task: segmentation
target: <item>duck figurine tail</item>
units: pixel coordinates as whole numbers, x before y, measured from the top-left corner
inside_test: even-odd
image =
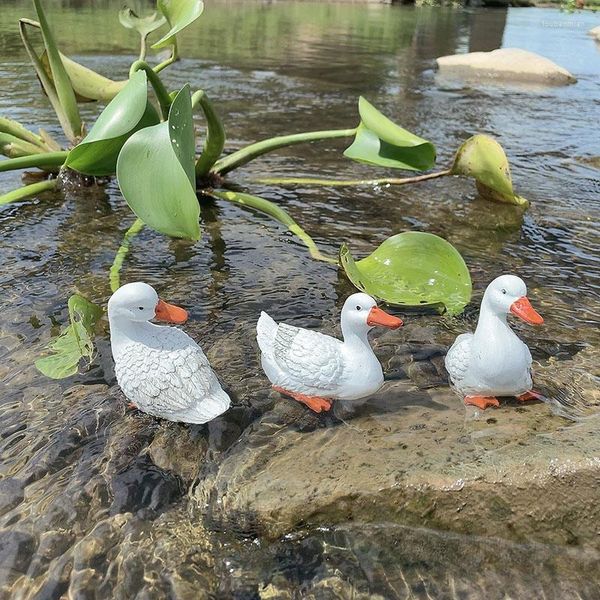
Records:
[[[532,381],[531,370],[532,358],[527,345],[522,342],[512,330],[507,321],[508,314],[513,314],[531,325],[540,325],[544,322],[542,317],[533,307],[527,297],[526,285],[520,278],[513,275],[502,275],[494,280],[488,285],[482,301],[479,319],[475,332],[459,335],[446,355],[445,364],[451,382],[464,399],[465,404],[475,405],[482,410],[491,406],[495,407],[499,405],[498,396],[514,396],[521,401],[541,399],[541,395],[532,391]]]
[[[316,412],[329,410],[333,399],[359,399],[375,392],[382,386],[384,379],[381,366],[368,341],[367,334],[372,327],[379,326],[396,329],[402,326],[402,321],[377,307],[375,300],[366,294],[358,293],[350,296],[344,304],[341,315],[342,341],[321,333],[276,322],[266,313],[262,312],[257,324],[257,341],[261,351],[261,364],[274,389],[303,403]]]

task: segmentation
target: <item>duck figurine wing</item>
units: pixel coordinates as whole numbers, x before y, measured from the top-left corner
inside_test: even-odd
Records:
[[[318,332],[307,330],[282,323],[278,325],[267,313],[262,312],[257,325],[257,340],[263,354],[263,367],[274,383],[280,387],[293,390],[306,395],[329,395],[344,380],[344,363],[342,353],[342,343],[336,339]]]
[[[142,411],[170,420],[194,423],[205,423],[224,411],[229,405],[229,397],[222,389],[217,377],[200,347],[183,331],[164,327],[156,328],[160,330],[160,337],[154,337],[151,345],[134,342],[127,343],[120,349],[116,363],[116,372],[118,383],[129,400]]]
[[[460,387],[460,385],[467,374],[470,363],[473,333],[466,333],[458,336],[448,352],[445,359],[445,367],[449,374],[452,384]]]

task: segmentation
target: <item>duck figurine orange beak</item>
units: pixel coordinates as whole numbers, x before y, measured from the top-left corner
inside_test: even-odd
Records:
[[[182,308],[165,302],[159,299],[159,300],[155,308],[155,319],[159,321],[176,324],[182,324],[186,322],[189,316],[188,311]]]
[[[510,312],[529,324],[535,325],[539,325],[543,324],[544,320],[540,314],[535,310],[526,296],[525,295],[512,303],[510,307]]]
[[[377,307],[373,307],[369,312],[367,320],[367,326],[381,326],[392,329],[397,329],[403,325],[403,321],[400,319],[389,314]]]

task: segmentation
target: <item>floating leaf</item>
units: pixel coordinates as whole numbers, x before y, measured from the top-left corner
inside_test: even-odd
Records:
[[[126,28],[136,30],[144,39],[151,33],[163,25],[167,22],[165,17],[155,12],[148,16],[144,17],[140,17],[130,8],[127,7],[119,11],[119,22]]]
[[[200,0],[157,0],[157,6],[166,18],[171,28],[169,32],[151,47],[157,49],[175,44],[175,35],[177,34],[194,21],[201,15],[204,9],[204,3]]]
[[[75,294],[69,298],[68,303],[70,323],[60,334],[56,339],[49,344],[48,349],[52,354],[36,360],[35,365],[45,376],[55,379],[60,379],[77,374],[80,360],[85,357],[90,363],[93,358],[94,346],[91,337],[96,324],[103,312],[101,308],[95,304],[90,302],[82,296]]]
[[[145,127],[159,123],[160,119],[153,106],[148,102],[147,93],[147,79],[144,71],[137,71],[132,76],[129,82],[123,89],[108,105],[100,115],[88,135],[74,148],[70,152],[66,162],[66,166],[80,172],[91,175],[110,175],[115,173],[118,154],[126,140],[135,132]]]
[[[450,172],[455,175],[461,175],[474,178],[480,195],[486,199],[498,202],[527,206],[529,202],[524,198],[514,194],[508,160],[502,147],[497,141],[486,135],[478,134],[465,141],[457,152]]]
[[[427,306],[444,307],[449,314],[459,314],[471,298],[472,286],[469,271],[459,252],[447,241],[437,235],[420,232],[403,232],[389,238],[367,257],[358,261],[354,260],[348,247],[344,244],[340,250],[340,262],[350,280],[359,289],[390,304],[423,307]]]
[[[417,170],[427,170],[435,164],[436,152],[433,144],[415,135],[392,122],[380,112],[364,98],[359,97],[359,111],[361,119],[353,144],[343,152],[345,156],[359,162],[398,169]]]
[[[198,240],[200,236],[199,223],[200,208],[195,191],[194,157],[195,147],[190,88],[187,84],[176,96],[170,108],[168,120],[160,124],[137,131],[125,143],[117,160],[117,176],[123,196],[135,214],[150,227],[159,232],[170,236]]]
[[[69,58],[61,53],[60,56],[70,80],[78,102],[88,102],[99,101],[108,102],[114,98],[124,87],[128,82],[128,80],[115,81],[103,76],[91,69]],[[44,68],[49,79],[52,81],[52,73],[48,61],[47,53],[45,51],[40,58],[41,63]]]

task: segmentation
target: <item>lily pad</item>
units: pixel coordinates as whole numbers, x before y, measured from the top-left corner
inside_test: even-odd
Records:
[[[195,146],[190,89],[186,84],[172,102],[167,121],[137,131],[124,144],[117,161],[117,177],[122,194],[132,210],[143,222],[156,231],[170,236],[198,240],[200,236],[199,221],[200,208],[195,189]]]
[[[136,131],[160,122],[159,116],[153,106],[148,102],[147,93],[147,79],[144,71],[136,71],[123,89],[108,105],[100,115],[86,137],[74,148],[70,152],[66,162],[66,166],[80,172],[91,175],[110,175],[115,173],[118,155],[126,140]]]
[[[171,28],[168,33],[157,42],[152,45],[152,48],[157,49],[175,44],[175,36],[199,17],[202,13],[204,9],[204,4],[202,0],[157,0],[157,6],[166,18]]]
[[[528,206],[528,200],[514,193],[508,160],[502,146],[495,140],[488,135],[478,134],[465,141],[457,151],[451,171],[452,175],[461,175],[474,178],[480,195],[485,199],[497,202]]]
[[[80,360],[85,357],[91,363],[94,353],[94,347],[91,336],[97,322],[103,314],[103,309],[80,295],[76,294],[69,298],[68,303],[70,323],[48,347],[50,355],[36,360],[35,365],[38,370],[48,377],[55,379],[61,379],[76,374],[78,371]]]
[[[359,97],[359,111],[361,119],[353,144],[343,152],[345,156],[359,162],[385,167],[417,171],[430,169],[435,164],[436,150],[432,143],[417,136],[396,124],[386,117],[364,98]]]
[[[472,285],[469,271],[461,255],[451,244],[442,238],[433,234],[420,232],[403,232],[387,239],[375,251],[365,258],[355,261],[347,245],[342,245],[340,252],[340,263],[352,283],[359,289],[389,304],[416,307],[434,307],[452,314],[459,314],[470,300],[472,292]]]

